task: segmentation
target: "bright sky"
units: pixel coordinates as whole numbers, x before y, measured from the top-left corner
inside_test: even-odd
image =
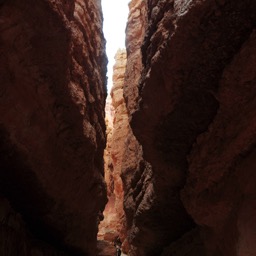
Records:
[[[107,41],[106,49],[109,63],[108,64],[108,93],[110,92],[112,85],[112,75],[113,71],[112,71],[114,63],[114,58],[115,54],[119,48],[125,48],[125,31],[128,14],[128,4],[131,0],[101,0],[104,20],[103,27],[104,34]]]

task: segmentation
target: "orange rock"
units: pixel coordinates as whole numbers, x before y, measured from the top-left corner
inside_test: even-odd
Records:
[[[109,240],[113,239],[112,242],[118,235],[123,241],[125,227],[123,205],[123,186],[121,178],[121,172],[124,149],[125,142],[128,130],[128,118],[123,96],[123,84],[126,65],[126,54],[125,50],[119,50],[115,56],[116,62],[113,69],[113,87],[111,91],[111,106],[107,104],[106,113],[108,135],[107,133],[107,146],[104,157],[105,161],[105,173],[108,190],[109,201],[104,212],[104,220],[100,223],[99,230],[99,237],[104,237],[104,239]]]

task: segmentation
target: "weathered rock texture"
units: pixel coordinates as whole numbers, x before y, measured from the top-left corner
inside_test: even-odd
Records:
[[[127,68],[124,92],[133,132],[143,149],[143,156],[151,166],[152,177],[149,183],[143,179],[149,172],[147,168],[143,168],[136,182],[138,188],[129,195],[130,199],[142,190],[138,187],[148,187],[147,198],[144,202],[144,216],[139,220],[135,221],[128,216],[128,222],[133,222],[138,232],[131,232],[134,236],[130,241],[135,248],[134,255],[160,255],[161,249],[169,243],[169,254],[167,248],[163,255],[232,255],[254,255],[256,250],[254,242],[256,238],[255,229],[255,187],[256,178],[253,172],[256,136],[255,129],[255,50],[256,3],[252,0],[238,1],[209,1],[197,0],[187,1],[169,0],[157,1],[153,0],[143,1],[131,1],[129,20],[127,30]],[[190,237],[195,239],[197,249],[182,250]],[[131,199],[131,212],[141,213]],[[158,230],[163,237],[148,235],[157,233]],[[192,229],[201,230],[193,235]],[[139,227],[144,220],[144,228]],[[147,231],[138,239],[143,231]]]
[[[171,180],[159,174],[164,168],[158,165],[153,166],[143,159],[143,153],[141,147],[131,131],[127,141],[127,149],[123,169],[123,178],[126,189],[126,199],[124,203],[126,211],[129,232],[128,233],[128,239],[131,245],[130,255],[159,255],[162,247],[168,244],[170,240],[174,240],[181,236],[185,231],[190,229],[192,222],[185,212],[178,195],[178,190],[180,185],[179,181]],[[124,93],[126,98],[129,114],[133,113],[139,100],[139,90],[138,85],[143,67],[142,63],[141,46],[145,37],[147,25],[147,6],[145,1],[132,1],[130,4],[130,12],[127,29],[127,47],[128,57]],[[145,122],[140,124],[146,129],[148,124]],[[154,105],[153,108],[157,109],[159,105]],[[175,184],[170,187],[170,183]]]
[[[99,1],[91,0],[87,1],[77,0],[66,1],[46,0],[25,0],[0,1],[0,80],[0,192],[10,205],[17,216],[21,215],[24,222],[24,230],[30,230],[28,235],[71,253],[80,252],[84,255],[95,255],[97,225],[106,201],[106,191],[103,179],[103,152],[105,145],[104,109],[106,92],[106,59],[104,51],[105,43],[102,33],[102,16]],[[34,255],[28,247],[26,253],[21,250],[19,254],[11,253],[10,250],[15,250],[14,243],[7,241],[0,249],[5,248],[7,253],[2,255]],[[8,241],[9,228],[1,220],[1,230]],[[13,235],[17,243],[22,232]],[[16,226],[11,232],[16,233]],[[1,210],[6,207],[1,205]]]
[[[115,207],[117,211],[117,215],[119,219],[122,219],[124,214],[123,209],[123,187],[121,177],[121,172],[124,150],[124,144],[127,136],[128,130],[128,117],[126,107],[123,96],[123,91],[124,79],[126,64],[126,50],[119,50],[115,56],[116,62],[114,66],[113,75],[113,87],[111,91],[112,104],[114,109],[113,130],[111,145],[111,155],[113,170],[113,179],[114,185],[113,190],[115,197]]]
[[[256,81],[256,34],[254,30],[249,37],[245,41],[232,60],[224,69],[219,84],[218,96],[219,108],[214,119],[209,126],[207,131],[199,136],[189,156],[189,177],[183,193],[183,200],[188,210],[195,220],[201,226],[206,226],[207,245],[214,253],[211,255],[254,255],[256,251],[255,241],[256,237],[256,189],[255,185],[256,181],[255,167],[256,163],[255,151],[256,139],[255,101],[256,93],[255,87]]]
[[[108,191],[108,196],[109,200],[104,213],[104,219],[100,225],[99,233],[99,237],[112,242],[119,236],[123,241],[125,237],[125,223],[123,207],[123,186],[121,178],[121,173],[125,141],[127,136],[129,123],[126,107],[123,96],[123,91],[124,79],[126,64],[126,51],[119,49],[116,54],[115,57],[116,62],[113,68],[113,86],[111,92],[111,98],[109,104],[108,102],[106,108],[107,138],[107,145],[104,156],[105,162],[105,174]]]

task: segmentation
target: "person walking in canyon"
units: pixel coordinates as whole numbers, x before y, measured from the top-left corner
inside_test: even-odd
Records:
[[[121,241],[119,237],[117,237],[114,242],[114,245],[116,249],[116,256],[121,256],[121,245],[122,245]]]

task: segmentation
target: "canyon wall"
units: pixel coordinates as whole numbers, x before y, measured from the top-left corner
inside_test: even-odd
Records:
[[[124,149],[124,145],[128,130],[128,117],[123,95],[123,91],[124,77],[126,65],[126,51],[119,49],[115,56],[115,63],[113,67],[113,85],[110,94],[107,99],[106,110],[107,138],[107,146],[104,153],[105,171],[105,177],[108,193],[108,202],[104,214],[104,220],[100,223],[98,236],[100,240],[106,240],[112,243],[118,236],[124,241],[125,233],[125,218],[123,208],[123,186],[121,178],[121,171]]]
[[[114,110],[113,127],[113,131],[111,145],[111,154],[113,173],[112,171],[113,181],[113,193],[115,196],[115,209],[117,213],[117,219],[119,223],[117,227],[117,232],[122,233],[124,217],[123,206],[123,187],[121,177],[121,172],[125,140],[128,132],[128,117],[123,95],[124,76],[125,72],[126,64],[126,50],[118,50],[115,56],[116,63],[113,68],[113,86],[111,90],[112,105]]]
[[[127,140],[127,147],[125,159],[122,175],[126,189],[126,194],[124,204],[127,216],[128,235],[128,239],[131,245],[130,255],[160,255],[161,249],[169,243],[169,241],[174,240],[193,227],[193,223],[187,214],[182,204],[178,194],[181,181],[173,175],[168,177],[160,174],[165,168],[158,164],[153,166],[150,158],[144,159],[144,153],[140,145],[131,131]],[[126,76],[124,88],[124,94],[127,104],[127,108],[130,116],[132,116],[140,99],[140,94],[138,85],[140,81],[143,67],[141,47],[147,34],[148,18],[147,16],[148,8],[146,1],[132,1],[130,4],[130,13],[128,21],[126,41],[128,57],[127,62]],[[140,124],[147,130],[148,123],[138,120]],[[158,104],[154,104],[151,108],[158,109]],[[157,93],[154,90],[152,97]],[[154,114],[152,111],[152,119]]]
[[[122,176],[124,183],[125,199],[124,203],[129,231],[128,236],[132,249],[130,255],[161,255],[186,255],[235,256],[254,255],[256,250],[254,243],[256,236],[255,200],[256,190],[253,185],[256,181],[253,171],[255,164],[255,98],[256,71],[254,67],[255,61],[255,50],[256,3],[252,0],[238,1],[214,1],[194,0],[190,1],[166,0],[160,1],[150,0],[144,1],[139,0],[130,2],[130,13],[127,28],[127,67],[124,85],[124,93],[132,131],[139,143],[135,148],[127,136],[126,159],[131,159],[131,153],[136,158],[132,163],[124,164]],[[144,164],[139,167],[135,163],[141,158]],[[126,189],[127,184],[137,189]],[[140,199],[134,200],[140,194]]]
[[[97,227],[107,200],[105,183],[103,179],[103,151],[105,147],[105,132],[104,111],[106,92],[106,69],[105,42],[102,32],[102,17],[100,1],[91,0],[87,1],[77,0],[66,1],[46,0],[22,0],[0,1],[0,77],[1,81],[0,96],[0,204],[0,247],[1,255],[79,255],[95,255]]]

